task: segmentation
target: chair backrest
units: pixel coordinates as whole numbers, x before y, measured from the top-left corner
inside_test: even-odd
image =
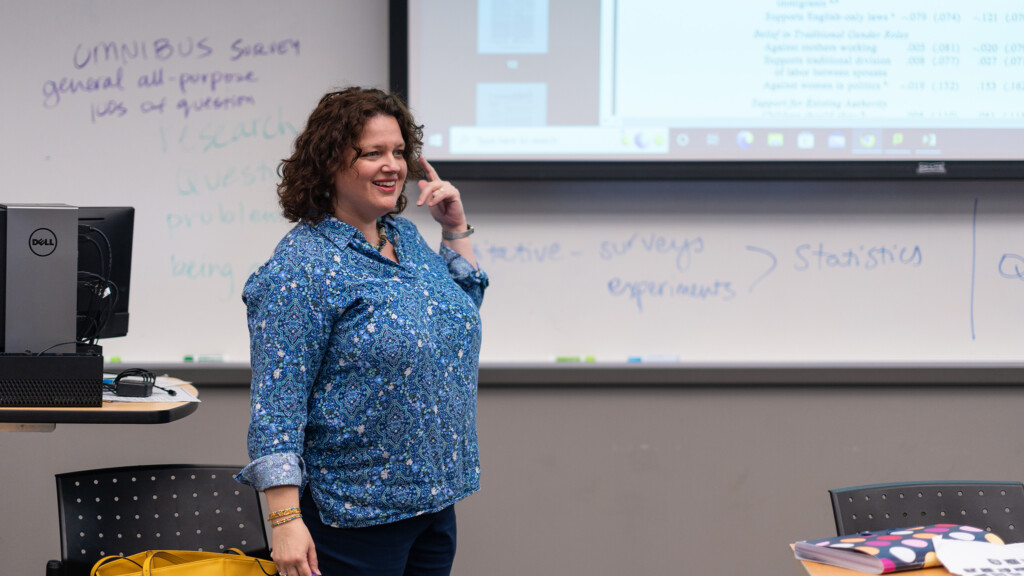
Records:
[[[996,534],[1007,543],[1024,541],[1024,483],[1018,482],[922,482],[867,485],[830,490],[834,517],[838,535],[895,528],[945,523],[969,525],[985,529]]]
[[[96,560],[108,555],[127,555],[153,549],[219,551],[237,548],[249,555],[270,558],[258,491],[236,481],[232,475],[242,468],[199,465],[157,465],[101,469],[60,474],[56,476],[60,522],[62,571],[65,576],[87,576]]]

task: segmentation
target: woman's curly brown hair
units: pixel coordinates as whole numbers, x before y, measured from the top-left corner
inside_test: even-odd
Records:
[[[398,123],[405,145],[403,153],[408,169],[407,178],[420,178],[425,174],[417,161],[422,145],[422,126],[416,124],[409,110],[396,95],[378,89],[350,88],[324,95],[310,116],[305,129],[296,139],[292,156],[281,161],[278,171],[281,180],[277,187],[277,192],[284,216],[293,223],[301,219],[317,222],[327,215],[333,213],[334,177],[343,166],[346,150],[354,150],[357,158],[361,152],[357,146],[366,122],[374,117],[384,115],[394,117]],[[401,213],[408,203],[403,189],[391,214]]]

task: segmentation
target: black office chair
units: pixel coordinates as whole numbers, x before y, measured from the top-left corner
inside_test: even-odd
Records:
[[[1024,483],[1018,482],[928,482],[877,484],[851,487],[829,491],[838,535],[845,535],[868,531],[944,523],[970,525],[993,532],[1007,543],[1024,541]]]
[[[238,548],[248,555],[269,559],[268,543],[258,491],[237,482],[232,477],[241,467],[193,465],[153,465],[89,470],[56,475],[61,537],[61,561],[51,560],[47,565],[47,576],[88,576],[94,563],[106,555],[128,555],[156,549],[222,552],[230,548]]]

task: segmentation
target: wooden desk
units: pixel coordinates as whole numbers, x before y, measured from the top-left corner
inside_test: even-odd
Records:
[[[868,573],[833,566],[814,562],[798,560],[803,565],[809,576],[863,576]],[[903,573],[915,576],[951,576],[951,573],[942,566],[930,568],[913,570]]]
[[[116,424],[154,424],[165,423],[181,419],[193,413],[198,408],[199,402],[104,402],[102,407],[81,408],[75,407],[0,407],[0,431],[52,431],[57,423]],[[196,388],[189,383],[180,386],[193,395],[199,397]]]

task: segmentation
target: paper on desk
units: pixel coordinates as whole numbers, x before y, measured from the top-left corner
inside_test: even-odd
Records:
[[[1024,542],[1005,545],[990,542],[970,541],[960,541],[944,538],[935,538],[933,542],[937,558],[951,574],[963,576],[973,576],[1007,574],[1024,574]]]
[[[189,383],[178,379],[165,376],[157,376],[152,394],[147,397],[133,397],[119,396],[104,387],[102,399],[105,402],[176,402],[201,402],[199,399],[180,386]],[[173,395],[157,386],[174,392]],[[105,375],[105,376],[113,379],[114,375]]]

